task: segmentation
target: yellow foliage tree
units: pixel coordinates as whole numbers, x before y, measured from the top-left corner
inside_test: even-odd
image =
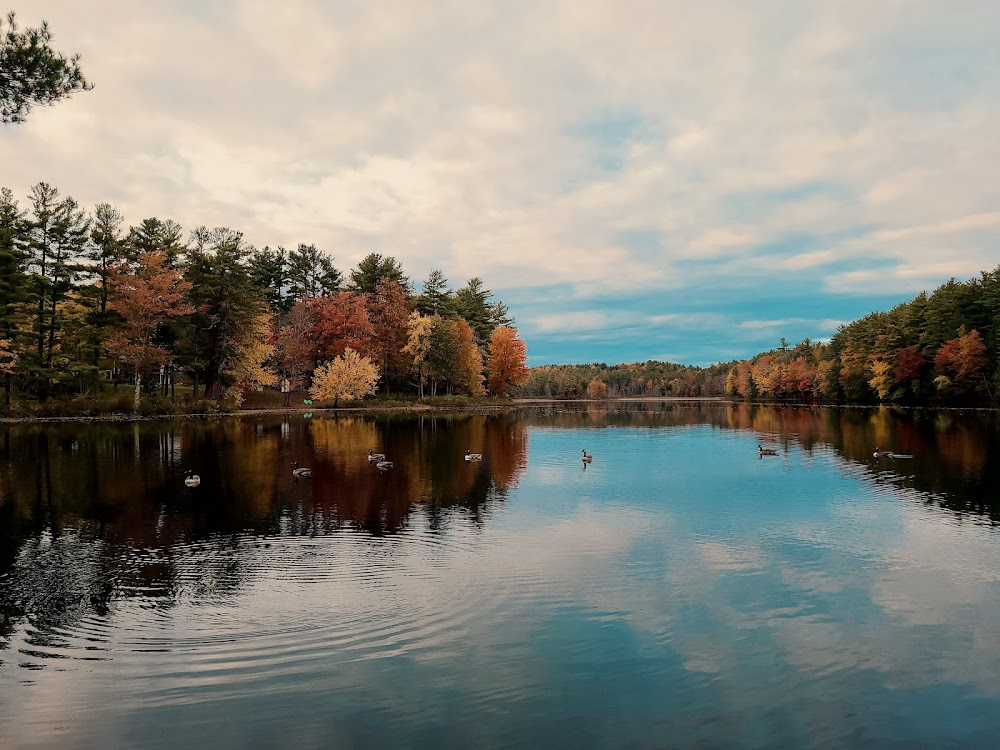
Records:
[[[432,317],[421,315],[417,310],[410,314],[408,325],[408,342],[402,351],[411,359],[411,369],[417,374],[419,395],[422,399],[424,393],[425,365],[431,343]]]
[[[242,401],[243,393],[258,386],[274,385],[277,381],[277,374],[265,365],[275,351],[275,347],[270,343],[272,331],[270,314],[264,309],[251,318],[232,345],[232,353],[225,363],[224,372],[235,384],[226,394],[238,402]]]
[[[18,360],[17,354],[11,348],[9,339],[0,339],[0,373],[8,374],[13,372],[17,364]]]
[[[361,398],[375,393],[379,374],[378,369],[369,358],[360,356],[356,351],[348,347],[342,356],[337,357],[316,369],[310,394],[313,399],[320,401],[333,400],[335,408],[341,399],[348,401]]]
[[[886,400],[891,393],[894,385],[893,368],[891,364],[882,360],[875,360],[871,365],[872,376],[868,382],[881,401]]]

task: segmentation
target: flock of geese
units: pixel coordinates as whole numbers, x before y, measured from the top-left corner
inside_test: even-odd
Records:
[[[368,458],[369,465],[374,463],[377,469],[385,471],[393,468],[393,462],[387,460],[386,453],[376,453],[373,449],[369,449]],[[313,472],[311,468],[300,467],[298,461],[293,461],[292,466],[292,475],[295,479],[312,477]],[[183,482],[186,487],[193,488],[199,487],[202,479],[189,468],[185,473]],[[464,456],[465,462],[483,461],[483,454],[467,450]],[[582,460],[584,464],[590,464],[594,458],[584,449],[582,453]]]
[[[389,461],[384,453],[375,453],[373,449],[369,449],[368,456],[368,464],[375,464],[377,469],[385,471],[393,468],[393,462]],[[877,459],[881,458],[900,459],[911,459],[913,455],[895,453],[888,451],[882,451],[876,446],[873,456]],[[293,461],[292,466],[292,475],[295,479],[312,477],[312,468],[299,467],[298,461]],[[185,485],[190,488],[198,487],[201,482],[200,477],[188,468],[183,481]],[[778,449],[757,444],[759,456],[778,456]],[[483,460],[483,454],[467,450],[463,459],[468,462]],[[585,466],[593,461],[593,456],[582,449],[582,461]]]

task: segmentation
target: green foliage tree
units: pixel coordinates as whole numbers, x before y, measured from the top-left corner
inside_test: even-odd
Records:
[[[350,290],[360,294],[374,294],[378,283],[382,278],[398,282],[408,297],[411,293],[410,280],[403,272],[401,264],[392,256],[383,256],[377,253],[372,253],[363,258],[351,273]]]
[[[28,296],[28,279],[24,271],[26,256],[24,249],[25,216],[10,190],[3,187],[0,191],[0,339],[6,342],[10,365],[3,370],[5,408],[9,408],[12,382],[13,364],[16,360],[16,337],[24,319],[23,304]]]
[[[415,307],[422,315],[449,315],[455,313],[454,304],[454,294],[447,286],[448,282],[441,270],[432,270],[427,278],[423,283],[423,292],[415,298]]]
[[[26,363],[35,381],[38,398],[43,401],[49,396],[50,380],[58,374],[53,367],[53,357],[56,351],[60,305],[77,281],[81,270],[80,261],[90,226],[89,220],[73,199],[68,197],[60,200],[58,190],[45,183],[39,183],[33,187],[31,197],[31,213],[27,223],[28,268],[31,276],[31,298],[35,307],[33,330],[35,345],[33,357]]]
[[[33,107],[53,104],[77,92],[91,89],[93,85],[86,80],[79,64],[79,54],[68,57],[51,47],[52,33],[44,21],[39,28],[19,29],[15,15],[12,11],[4,19],[0,17],[0,123],[14,124],[23,122]]]
[[[296,250],[289,254],[288,267],[289,296],[292,302],[298,299],[313,297],[330,297],[340,289],[343,275],[334,267],[332,258],[318,250],[315,245],[299,244]]]
[[[288,255],[284,247],[279,246],[276,251],[267,246],[260,250],[255,250],[251,253],[249,261],[249,270],[253,283],[260,291],[271,310],[282,313],[288,313],[295,301],[289,292],[288,262]]]
[[[240,343],[240,333],[251,326],[265,307],[260,291],[253,281],[248,268],[248,258],[253,250],[243,242],[242,233],[228,228],[207,229],[199,226],[192,234],[194,247],[190,252],[184,276],[191,285],[187,300],[194,310],[186,327],[187,334],[181,348],[182,356],[194,374],[196,389],[199,377],[203,378],[206,397],[214,391],[221,398],[228,383],[223,382],[223,376]]]

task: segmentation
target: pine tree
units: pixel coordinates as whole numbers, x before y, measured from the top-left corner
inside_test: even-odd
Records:
[[[50,46],[52,35],[45,21],[38,28],[19,29],[12,11],[6,17],[6,23],[0,17],[0,124],[14,124],[23,122],[32,107],[50,105],[78,91],[90,90],[93,86],[85,78],[79,64],[79,56],[75,55],[68,58]]]
[[[410,295],[411,291],[409,278],[404,275],[401,264],[394,257],[388,256],[384,257],[377,253],[372,253],[360,261],[357,268],[351,272],[351,290],[361,294],[374,294],[378,283],[382,278],[398,282],[404,290],[406,296]]]
[[[34,355],[28,366],[35,380],[39,399],[44,401],[48,397],[50,380],[59,373],[52,367],[59,327],[59,306],[73,287],[79,277],[81,269],[80,260],[90,227],[89,221],[72,197],[60,200],[58,190],[45,183],[40,183],[32,188],[31,203],[31,215],[27,222],[28,232],[28,267],[32,280],[31,297],[36,309],[33,330],[35,341]]]
[[[289,254],[288,268],[289,294],[292,301],[310,297],[330,297],[339,290],[342,282],[342,275],[334,266],[332,258],[318,250],[315,245],[299,244],[297,249]]]
[[[24,271],[26,256],[24,249],[25,216],[9,188],[1,188],[0,193],[0,340],[5,341],[11,357],[7,360],[13,363],[17,348],[16,336],[24,318],[22,306],[28,295],[28,279]],[[5,407],[9,409],[13,364],[3,373]]]
[[[423,292],[415,299],[415,307],[422,315],[445,315],[454,314],[454,293],[448,289],[448,283],[442,272],[434,269],[423,283]]]

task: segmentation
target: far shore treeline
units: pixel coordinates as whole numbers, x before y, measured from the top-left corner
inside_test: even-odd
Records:
[[[431,272],[418,295],[396,258],[372,253],[345,277],[315,245],[255,249],[234,229],[197,227],[187,235],[175,221],[153,217],[128,228],[120,211],[103,202],[89,212],[45,182],[34,186],[23,209],[9,188],[0,188],[0,368],[4,405],[29,415],[130,410],[168,411],[231,408],[256,391],[289,392],[334,405],[377,392],[401,396],[510,394],[527,377],[526,349],[503,302],[495,300],[478,277],[453,291],[441,270]]]
[[[733,397],[747,400],[837,403],[894,403],[907,405],[940,404],[995,406],[1000,387],[1000,266],[966,282],[950,280],[930,294],[923,293],[887,312],[876,312],[839,328],[829,343],[815,343],[807,339],[793,346],[782,339],[779,347],[747,359],[700,368],[653,361],[609,366],[602,364],[534,367],[519,394],[525,397],[559,398],[676,397]]]

